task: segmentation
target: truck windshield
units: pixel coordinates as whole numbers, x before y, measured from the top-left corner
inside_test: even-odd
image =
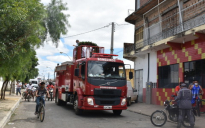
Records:
[[[88,64],[88,77],[109,78],[116,78],[114,79],[118,78],[123,79],[121,78],[125,79],[126,78],[125,73],[124,65],[123,63],[111,62],[95,61],[89,61]]]

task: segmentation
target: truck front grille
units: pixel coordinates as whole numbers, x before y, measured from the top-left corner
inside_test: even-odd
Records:
[[[121,90],[119,89],[101,89],[98,88],[94,89],[94,95],[97,96],[119,96],[120,98],[121,94]]]
[[[116,97],[112,98],[113,97],[108,98],[107,96],[107,98],[103,97],[100,97],[94,96],[95,104],[100,105],[111,105],[112,106],[119,105],[121,100],[120,101],[120,97]]]

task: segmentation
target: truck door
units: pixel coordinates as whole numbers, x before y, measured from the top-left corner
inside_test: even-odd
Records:
[[[84,62],[83,61],[80,65],[80,75],[79,82],[79,86],[83,91],[84,93],[85,89],[85,80],[86,74],[85,76],[86,72],[85,74],[86,70],[85,71],[86,67],[86,63]]]

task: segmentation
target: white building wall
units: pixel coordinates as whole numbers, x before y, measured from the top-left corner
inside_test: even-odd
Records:
[[[150,82],[157,83],[157,52],[151,52],[150,55],[150,77],[149,75]]]
[[[141,70],[142,68],[143,72],[143,88],[146,88],[146,84],[148,76],[148,54],[147,54],[142,58],[143,57],[138,57],[135,59],[134,66],[135,71],[137,70]],[[153,51],[155,52],[150,52],[150,65],[149,69],[150,67],[149,76],[149,82],[153,82],[156,83],[157,81],[157,52]]]

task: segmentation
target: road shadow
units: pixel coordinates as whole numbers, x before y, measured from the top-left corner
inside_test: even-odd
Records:
[[[125,116],[121,115],[114,115],[112,111],[113,110],[84,110],[82,114],[83,115],[78,115],[81,117],[88,118],[86,117],[93,118],[99,117],[102,118],[122,118]],[[70,104],[65,105],[67,106],[58,106],[61,107],[63,109],[67,110],[65,111],[69,111],[73,112],[74,115],[75,113],[73,106]],[[123,110],[122,113],[123,115]]]
[[[38,120],[37,116],[33,117],[29,117],[25,119],[15,119],[11,121],[9,121],[13,123],[18,122],[26,122],[35,123],[39,123],[37,122],[41,123],[39,119]]]

